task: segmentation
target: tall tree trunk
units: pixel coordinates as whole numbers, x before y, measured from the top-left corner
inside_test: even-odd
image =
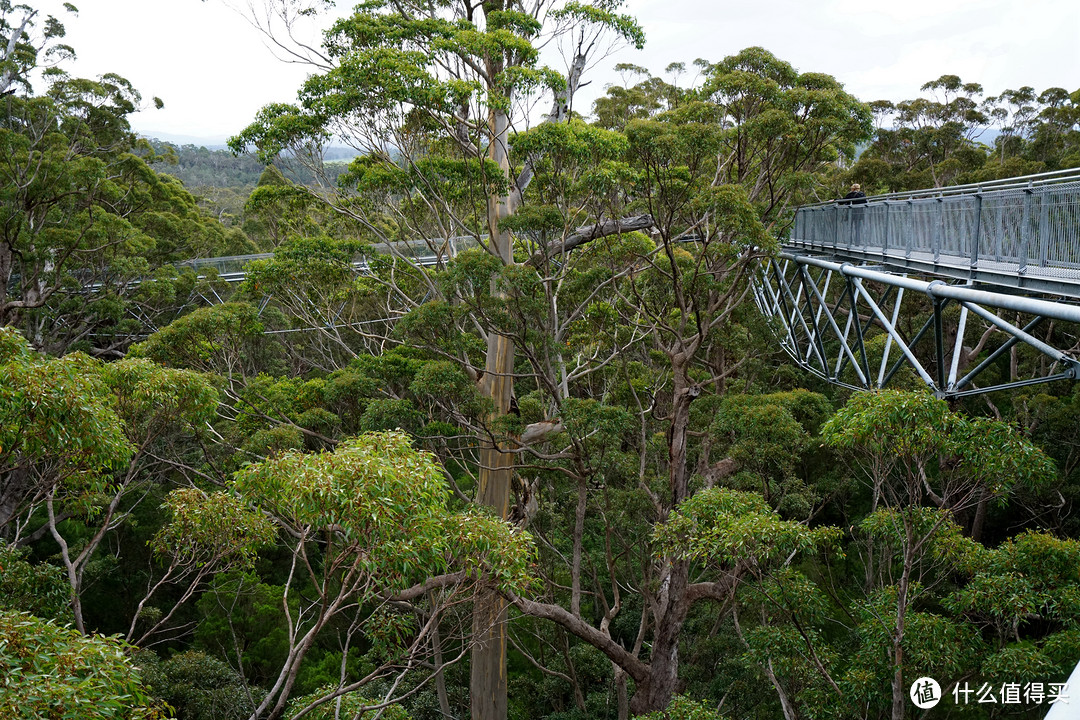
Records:
[[[6,305],[8,296],[9,284],[13,268],[14,258],[14,254],[12,246],[8,242],[0,241],[0,326],[7,324],[7,313]]]
[[[7,39],[6,45],[0,47],[0,60],[5,66],[3,71],[0,75],[0,96],[5,95],[15,80],[15,69],[17,65],[12,59],[15,55],[20,42],[38,11],[15,5],[25,13],[18,27],[13,30]],[[5,296],[0,295],[0,300]]]
[[[895,626],[892,641],[894,671],[891,685],[892,695],[891,720],[903,720],[905,716],[905,709],[907,702],[907,694],[904,687],[903,666],[905,661],[903,648],[906,626],[906,613],[909,597],[911,578],[914,566],[914,535],[911,518],[906,518],[905,523],[905,540],[903,568],[898,584],[898,593]]]
[[[689,563],[681,560],[671,560],[668,575],[662,585],[659,611],[652,646],[648,681],[638,685],[630,702],[631,714],[665,710],[675,694],[678,678],[678,646],[681,633],[689,608]],[[689,376],[689,352],[680,351],[672,355],[673,393],[671,423],[668,435],[670,503],[662,512],[661,523],[689,494],[687,459],[691,403],[700,393],[700,387],[692,383]]]
[[[659,520],[663,523],[667,519],[666,515],[677,507],[689,494],[687,459],[690,419],[690,404],[701,394],[701,388],[689,379],[689,352],[681,351],[672,358],[673,382],[673,394],[671,422],[668,434],[669,458],[669,485],[671,493],[671,503]]]
[[[585,518],[587,506],[587,486],[585,477],[581,477],[578,481],[578,492],[573,539],[573,548],[571,578],[571,613],[577,617],[581,618],[581,574],[582,552]]]
[[[673,562],[667,582],[665,607],[655,630],[650,657],[648,681],[638,685],[630,701],[630,713],[634,715],[667,709],[677,689],[679,663],[678,648],[682,628],[689,608],[688,587],[689,564],[684,561]]]
[[[629,720],[629,707],[627,681],[627,673],[620,667],[613,663],[614,675],[617,699],[617,720]]]
[[[432,626],[432,638],[433,660],[436,669],[435,680],[437,694],[440,712],[444,718],[453,718],[446,688],[441,639],[439,632],[439,623],[437,619]]]
[[[19,511],[25,499],[32,496],[31,489],[32,477],[25,464],[18,464],[4,474],[0,474],[0,537],[5,538],[13,543],[17,538],[18,532],[13,536],[7,528]]]
[[[984,488],[980,490],[979,499],[971,530],[971,539],[977,542],[982,542],[982,536],[989,504],[991,499],[991,494]]]
[[[472,720],[505,720],[507,713],[506,636],[507,604],[494,586],[482,584],[474,604],[470,687]],[[476,502],[494,509],[499,518],[507,519],[508,515],[514,457],[507,448],[483,439],[481,445]],[[511,338],[492,332],[488,335],[485,373],[481,382],[481,393],[493,401],[494,407],[491,420],[509,412],[513,386],[514,344]],[[508,265],[513,262],[510,232],[500,229],[500,221],[511,215],[514,209],[511,195],[495,195],[488,198],[488,221],[490,242],[495,253]],[[493,110],[489,118],[492,140],[489,146],[489,155],[504,171],[508,179],[510,167],[508,151],[509,119],[504,112]]]

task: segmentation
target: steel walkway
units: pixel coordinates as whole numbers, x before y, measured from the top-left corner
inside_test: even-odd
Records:
[[[773,320],[782,346],[800,366],[829,382],[857,389],[884,388],[905,365],[939,396],[949,398],[1080,377],[1075,323],[1080,322],[1080,171],[1072,170],[987,183],[876,196],[863,204],[825,203],[798,208],[790,237],[779,256],[761,263],[754,285],[755,300],[762,313]],[[988,386],[975,381],[995,376],[986,372],[1019,343],[1046,356],[1038,373],[1028,377],[993,378]],[[988,330],[1004,332],[1005,340],[969,369],[981,344],[974,339]],[[902,329],[917,318],[920,329],[908,336]]]
[[[479,246],[477,239],[472,236],[461,236],[434,240],[423,239],[386,243],[378,243],[369,247],[375,253],[405,260],[420,266],[434,266],[451,258],[463,250]],[[197,273],[200,269],[215,268],[219,278],[229,283],[239,283],[245,281],[247,273],[246,267],[251,261],[273,259],[274,252],[245,255],[191,259],[176,264],[178,268],[193,267]],[[367,258],[359,258],[352,263],[353,269],[359,273],[369,273],[369,262]]]
[[[432,238],[374,244],[366,248],[367,254],[353,260],[351,269],[358,274],[368,274],[371,268],[370,259],[372,254],[390,257],[416,266],[429,267],[441,265],[464,250],[481,246],[476,236],[459,236],[448,238]],[[256,254],[192,259],[176,263],[177,269],[192,268],[200,280],[219,280],[231,285],[242,283],[247,279],[249,262],[275,258],[274,252]],[[195,284],[186,300],[168,321],[176,320],[186,309],[207,305],[217,305],[226,302],[226,298],[219,294],[214,281]],[[141,339],[160,329],[150,316],[137,306],[127,311],[143,326],[141,332],[130,335],[133,340]],[[265,334],[274,334],[338,328],[352,326],[336,322],[344,303],[335,312],[331,312],[327,319],[317,327],[294,328],[279,330],[267,330]],[[258,303],[259,315],[266,307],[271,296],[265,294]],[[100,292],[101,282],[85,286],[90,293]],[[134,280],[127,283],[128,287],[137,287],[142,281]],[[213,269],[215,273],[208,273],[207,269]]]

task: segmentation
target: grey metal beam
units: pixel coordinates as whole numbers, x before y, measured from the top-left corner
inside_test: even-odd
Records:
[[[957,391],[969,384],[973,379],[993,363],[999,357],[1021,341],[1020,337],[1014,335],[1009,338],[1001,345],[962,378],[954,384],[950,384],[950,390]],[[1044,318],[1040,317],[1036,317],[1023,328],[1026,333],[1042,322]],[[966,311],[966,307],[962,308]]]
[[[1080,367],[1080,363],[1030,334],[1022,330],[971,302],[963,302],[964,306],[1001,330],[1015,337],[1020,341],[1044,353],[1056,361],[1075,367]]]
[[[782,253],[784,271],[774,260],[764,265],[757,277],[764,287],[754,289],[756,298],[772,297],[772,303],[757,302],[764,313],[780,319],[787,337],[781,342],[797,364],[832,384],[858,389],[886,386],[903,363],[909,363],[926,385],[940,397],[953,398],[1080,377],[1080,362],[1029,332],[1044,318],[1080,323],[1080,309],[1075,305],[988,291],[966,286],[950,286],[939,280],[927,281],[805,255]],[[1047,376],[1018,380],[985,388],[970,388],[971,381],[1003,353],[1021,341],[1055,360]],[[973,313],[993,327],[1009,335],[1009,339],[957,382],[968,316]],[[923,292],[933,303],[932,312],[909,343],[897,327],[905,292]],[[886,345],[876,383],[871,385],[866,348],[866,329],[875,322],[886,332]],[[914,346],[933,328],[935,341],[933,375],[914,353]],[[955,333],[946,338],[943,313],[949,302],[960,304],[960,317]],[[1035,317],[1023,328],[1018,327],[985,308],[992,308]],[[845,278],[833,305],[819,286],[823,277],[827,289],[835,272]],[[824,344],[828,332],[839,345],[835,370],[829,367]],[[841,380],[840,372],[849,360],[858,376],[861,387]],[[894,342],[903,354],[883,376],[889,364],[888,349]],[[842,306],[849,305],[847,322],[842,331],[837,319]],[[871,314],[865,327],[859,315],[859,302],[865,303]],[[814,266],[821,270],[816,282],[808,270]],[[886,312],[890,294],[898,295],[893,306]],[[805,354],[798,338],[806,338]],[[876,298],[872,288],[884,288]],[[795,266],[789,279],[787,269]],[[1063,372],[1054,371],[1064,365]]]
[[[969,287],[948,285],[940,280],[928,282],[855,266],[849,263],[836,263],[809,256],[785,253],[780,256],[809,265],[831,269],[848,277],[854,277],[925,293],[933,299],[949,299],[961,302],[968,302],[1025,313],[1040,315],[1055,319],[1072,322],[1080,322],[1080,306],[1015,295],[978,290]]]
[[[871,262],[893,268],[898,273],[913,272],[936,275],[958,280],[967,280],[1021,291],[1055,295],[1080,300],[1080,277],[1073,279],[1051,275],[1049,271],[1041,268],[1029,268],[1027,275],[1018,275],[1015,270],[1004,268],[972,267],[970,258],[964,256],[943,254],[936,263],[929,257],[907,256],[897,248],[891,247],[886,250],[841,246],[824,247],[818,243],[811,243],[793,239],[784,242],[785,251],[793,253],[806,252],[827,253],[840,262]]]
[[[819,308],[824,308],[826,318],[831,328],[840,340],[841,353],[846,353],[858,375],[860,380],[869,388],[869,381],[867,377],[863,375],[858,363],[852,351],[846,341],[847,332],[841,334],[833,313],[829,311],[824,296],[823,292],[818,290],[815,284],[811,288],[819,303]],[[834,380],[836,375],[830,376],[826,375],[825,379]],[[827,279],[825,291],[827,293],[828,281]],[[852,315],[849,315],[849,328]]]
[[[914,355],[910,348],[903,340],[870,295],[863,286],[861,278],[853,275],[853,284],[862,296],[886,331],[892,334],[897,345],[926,384],[932,388],[937,389],[933,379]]]

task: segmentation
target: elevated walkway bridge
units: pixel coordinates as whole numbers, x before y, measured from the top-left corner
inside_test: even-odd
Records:
[[[373,259],[379,255],[402,260],[416,266],[429,267],[443,264],[463,250],[480,246],[480,240],[475,236],[458,236],[446,238],[419,239],[386,243],[377,243],[365,248],[364,255],[356,257],[351,263],[353,271],[359,274],[369,274]],[[271,252],[254,254],[190,259],[175,264],[180,269],[191,268],[201,280],[215,279],[233,285],[243,283],[248,275],[250,262],[273,259],[276,255]],[[169,320],[174,320],[186,310],[199,306],[222,304],[231,294],[217,291],[222,287],[213,282],[196,284],[187,299]],[[351,326],[338,321],[344,306],[343,301],[336,311],[331,311],[319,327],[267,330],[268,334],[303,332],[307,330],[332,330]],[[137,306],[129,311],[142,327],[142,331],[130,336],[134,340],[143,338],[160,328],[147,312]],[[260,316],[271,298],[265,294],[259,303]],[[102,283],[94,283],[84,287],[91,292],[99,292]],[[140,285],[139,279],[126,283],[131,287]]]
[[[422,266],[434,266],[445,262],[462,250],[480,246],[475,236],[460,236],[445,239],[431,240],[420,239],[388,243],[377,243],[368,248],[370,253],[404,259],[414,264]],[[247,264],[253,261],[273,259],[274,252],[244,255],[193,259],[184,261],[177,264],[179,268],[189,267],[195,269],[197,273],[204,272],[209,268],[214,268],[219,278],[229,283],[241,283],[247,278]],[[352,261],[353,270],[359,273],[369,272],[370,260],[366,256]]]
[[[1075,327],[1063,333],[1061,323],[1080,323],[1080,169],[985,183],[874,196],[860,202],[837,201],[798,208],[791,233],[778,257],[761,263],[755,282],[755,300],[762,313],[773,320],[783,347],[801,367],[832,383],[859,389],[884,388],[906,364],[939,396],[949,398],[1080,377]],[[975,380],[1019,342],[1045,355],[1045,372],[981,386]],[[1008,338],[977,365],[968,368],[976,341],[969,333],[982,334],[992,327]],[[922,327],[909,337],[901,328],[917,315]]]
[[[753,287],[757,306],[772,322],[782,346],[799,366],[828,382],[855,389],[885,388],[905,368],[909,368],[940,397],[951,398],[1080,377],[1080,169],[984,183],[873,196],[858,204],[840,201],[804,206],[797,210],[791,232],[779,255],[759,263]],[[422,266],[436,266],[479,241],[473,236],[379,244],[351,264],[357,273],[368,273],[372,256],[382,254]],[[248,263],[274,257],[268,254],[196,259],[180,263],[204,277],[212,266],[220,279],[232,284],[246,280]],[[1046,358],[1035,375],[1004,379],[990,370],[1019,344],[1035,349]],[[197,290],[203,303],[223,302],[212,285]],[[983,353],[990,334],[1005,340]],[[338,327],[332,313],[326,327]]]

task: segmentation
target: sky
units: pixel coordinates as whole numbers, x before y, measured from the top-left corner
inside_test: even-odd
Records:
[[[944,74],[957,74],[966,82],[981,82],[988,95],[1027,84],[1039,91],[1054,86],[1080,90],[1080,1],[1070,0],[894,0],[887,2],[820,0],[626,0],[624,11],[636,17],[647,35],[645,50],[621,49],[591,70],[574,108],[585,113],[607,84],[621,82],[612,67],[621,62],[643,66],[660,75],[670,62],[685,62],[690,71],[680,82],[687,83],[693,75],[692,61],[698,57],[715,62],[746,47],[760,45],[803,72],[823,72],[834,76],[863,101],[908,99],[918,96],[921,85]],[[78,57],[72,72],[88,77],[111,71],[128,78],[146,99],[147,109],[132,116],[132,127],[141,134],[168,138],[179,142],[218,143],[241,130],[267,102],[291,102],[310,68],[280,61],[246,19],[221,0],[74,0],[80,12],[75,18],[62,12],[54,0],[29,0],[33,5],[62,18]],[[149,99],[157,95],[166,103],[163,110],[153,110]],[[338,1],[339,15],[354,3]]]

